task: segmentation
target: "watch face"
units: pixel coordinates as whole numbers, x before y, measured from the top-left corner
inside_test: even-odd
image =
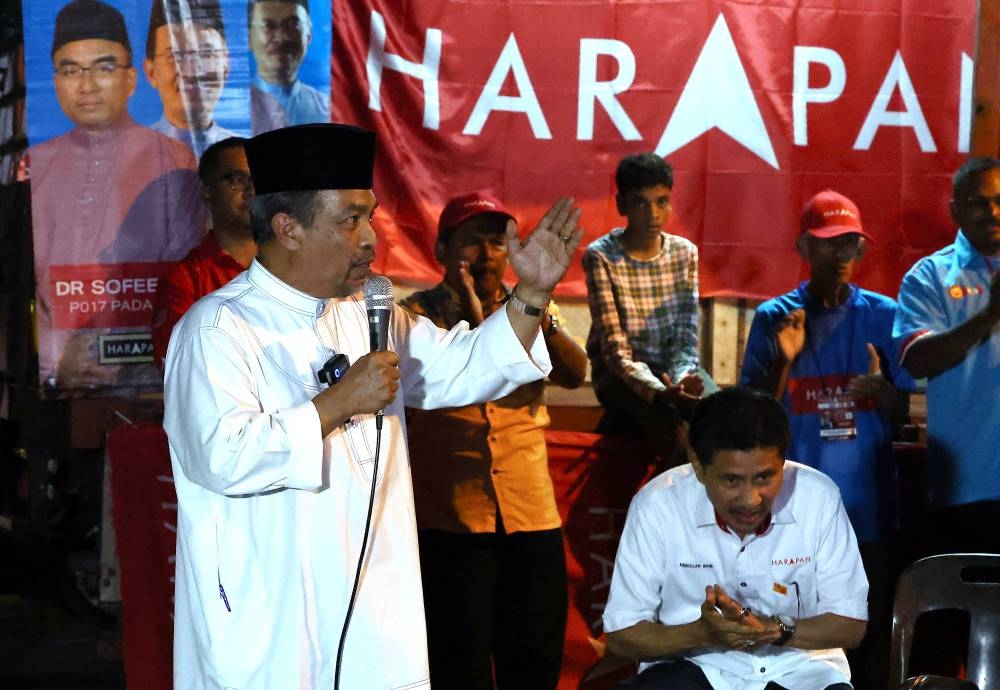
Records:
[[[795,630],[796,626],[795,620],[791,617],[786,615],[778,615],[777,618],[780,624],[785,628],[791,630]]]

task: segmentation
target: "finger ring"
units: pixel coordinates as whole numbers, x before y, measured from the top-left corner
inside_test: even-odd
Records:
[[[561,240],[565,242],[570,240],[572,236],[564,236],[560,233],[558,236],[560,240]]]
[[[754,641],[750,640],[746,640],[744,643],[743,647],[746,648],[750,648],[754,646]]]
[[[743,617],[749,616],[751,612],[751,609],[746,607],[742,607],[740,611],[740,616]]]

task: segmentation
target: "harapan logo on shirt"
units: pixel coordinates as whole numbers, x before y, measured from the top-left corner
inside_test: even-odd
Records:
[[[780,558],[772,559],[771,566],[787,566],[807,564],[812,562],[812,556],[808,555],[796,556],[785,558]]]
[[[873,410],[876,402],[871,398],[854,401],[849,391],[849,383],[857,374],[828,374],[824,377],[814,376],[806,376],[790,378],[787,385],[793,414],[816,414],[822,409],[834,409],[847,406],[860,411]]]
[[[984,294],[985,290],[983,286],[963,286],[955,284],[950,287],[948,293],[950,297],[957,300],[965,297]]]

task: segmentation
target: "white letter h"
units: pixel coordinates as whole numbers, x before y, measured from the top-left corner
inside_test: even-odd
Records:
[[[372,110],[381,111],[381,81],[383,68],[388,68],[419,79],[423,82],[424,105],[423,126],[430,129],[439,129],[440,111],[438,80],[442,42],[442,32],[438,29],[427,29],[423,63],[410,62],[397,55],[385,53],[386,29],[384,17],[373,9],[371,23],[371,40],[366,65],[367,75],[370,91],[369,106]]]

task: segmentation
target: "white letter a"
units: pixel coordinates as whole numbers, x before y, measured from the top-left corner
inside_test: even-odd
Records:
[[[705,43],[656,149],[657,155],[666,156],[713,128],[717,128],[775,168],[779,168],[767,130],[726,21],[721,12]]]
[[[504,47],[488,79],[464,129],[462,134],[479,135],[490,113],[494,110],[513,112],[522,112],[526,114],[535,137],[539,139],[552,139],[551,134],[534,91],[513,32]],[[520,96],[501,96],[500,91],[508,73],[512,73]]]

